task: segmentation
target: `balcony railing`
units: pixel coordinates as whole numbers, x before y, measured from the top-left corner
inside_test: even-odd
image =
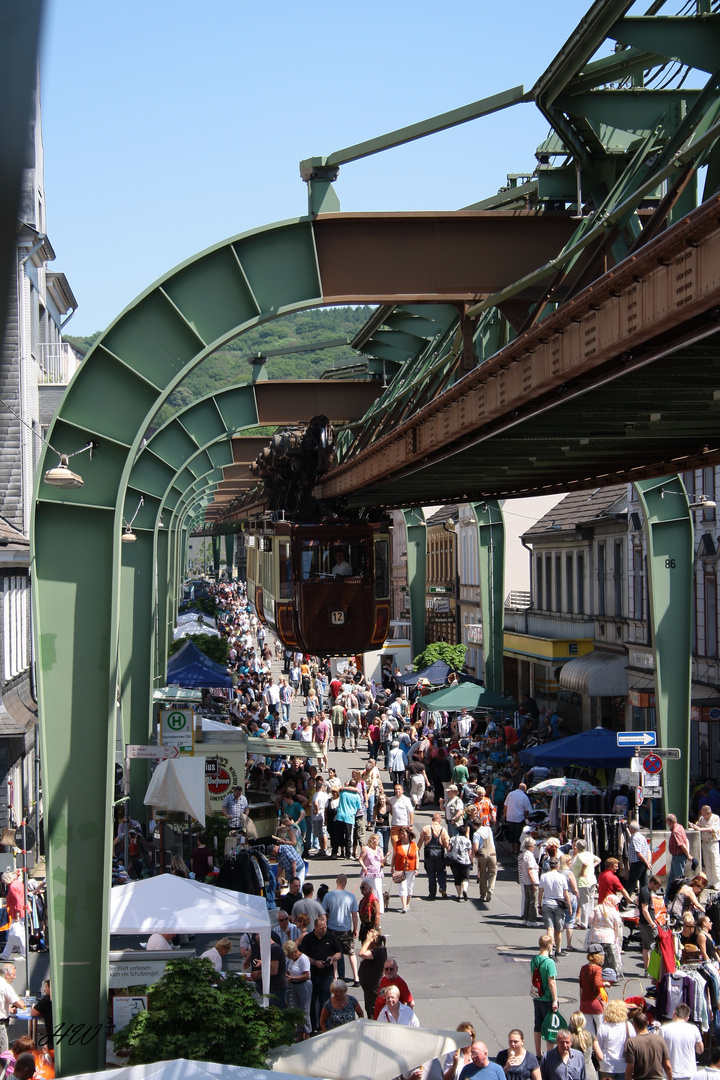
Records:
[[[514,590],[509,592],[505,600],[505,608],[520,610],[525,610],[530,608],[531,604],[531,595],[529,591],[520,591]]]
[[[45,384],[66,385],[78,367],[77,357],[68,343],[61,342],[57,343],[39,343],[40,383]]]

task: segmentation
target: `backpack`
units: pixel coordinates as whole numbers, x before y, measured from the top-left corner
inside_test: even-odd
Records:
[[[440,841],[440,834],[436,835],[431,832],[431,836],[429,841],[425,845],[425,851],[426,855],[436,858],[443,858],[444,850]]]
[[[547,958],[542,956],[535,956],[531,963],[531,982],[533,990],[538,992],[532,996],[541,996],[547,991],[547,983],[543,976],[543,972],[547,965],[542,962]]]

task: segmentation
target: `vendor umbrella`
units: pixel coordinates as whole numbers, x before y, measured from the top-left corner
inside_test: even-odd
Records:
[[[563,777],[558,777],[545,780],[532,787],[528,792],[541,794],[584,795],[600,795],[601,791],[590,783],[582,779]]]
[[[451,686],[423,696],[419,700],[421,707],[430,710],[458,711],[463,708],[472,709],[498,709],[515,710],[516,702],[511,698],[499,695],[481,686],[470,683],[464,683]]]

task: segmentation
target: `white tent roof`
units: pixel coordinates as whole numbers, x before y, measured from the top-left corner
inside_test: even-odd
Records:
[[[153,774],[145,796],[144,803],[162,810],[183,812],[190,815],[204,827],[206,812],[209,808],[209,798],[205,773],[205,761],[203,757],[180,757],[162,761]]]
[[[216,620],[210,615],[195,610],[193,611],[186,611],[179,614],[177,618],[177,625],[180,626],[190,623],[194,623],[199,627],[201,624],[216,629]]]
[[[321,1034],[309,1041],[297,1044],[287,1050],[273,1055],[272,1068],[296,1076],[319,1077],[335,1080],[388,1080],[458,1048],[469,1045],[471,1037],[465,1032],[410,1027],[392,1024],[384,1024],[371,1020],[359,1020]]]
[[[260,941],[264,994],[269,993],[271,928],[270,918],[264,898],[228,890],[169,874],[164,874],[112,888],[110,898],[110,933],[142,935],[156,933],[216,934],[222,936],[231,933],[258,933]]]
[[[173,640],[177,641],[185,637],[202,634],[212,637],[213,636],[220,637],[220,632],[213,626],[195,623],[185,623],[175,628],[173,632]]]
[[[177,1059],[175,1060],[121,1068],[114,1068],[94,1073],[75,1074],[75,1080],[284,1080],[282,1074],[256,1069],[191,1060]],[[288,1076],[285,1080],[296,1080]]]
[[[155,932],[198,934],[219,934],[270,931],[271,923],[264,898],[236,892],[169,874],[165,874],[115,887],[111,890],[110,915],[110,934],[151,934]]]

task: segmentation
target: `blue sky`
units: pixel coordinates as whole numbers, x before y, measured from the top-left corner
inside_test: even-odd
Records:
[[[247,3],[242,0],[47,0],[41,64],[48,234],[58,256],[54,268],[65,272],[80,306],[67,331],[83,335],[105,327],[146,286],[191,254],[238,232],[306,213],[306,189],[297,172],[300,159],[326,153],[520,84],[529,89],[576,26],[589,5],[579,0],[514,0],[448,0],[444,6],[426,0],[352,3]],[[456,209],[496,192],[509,173],[533,169],[533,149],[547,134],[547,125],[532,104],[519,107],[343,167],[336,188],[344,211]]]

